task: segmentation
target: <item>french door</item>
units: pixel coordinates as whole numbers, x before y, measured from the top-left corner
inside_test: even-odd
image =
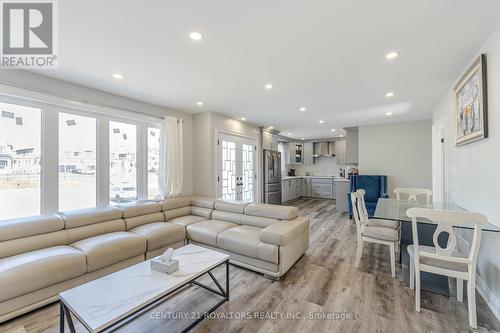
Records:
[[[248,202],[255,201],[256,183],[256,164],[255,160],[256,154],[256,141],[235,136],[220,134],[218,140],[219,162],[218,179],[218,189],[219,197],[226,199],[246,201]]]

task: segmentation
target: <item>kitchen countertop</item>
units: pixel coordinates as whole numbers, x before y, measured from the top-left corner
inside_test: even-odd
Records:
[[[335,176],[286,176],[281,178],[282,180],[297,179],[305,178],[309,178],[314,179],[312,178],[319,179],[328,179],[332,178],[334,181],[339,182],[349,182],[349,179],[344,178]]]

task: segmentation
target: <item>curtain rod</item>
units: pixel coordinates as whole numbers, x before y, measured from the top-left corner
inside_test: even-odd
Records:
[[[44,89],[37,88],[20,84],[16,84],[6,81],[0,80],[0,84],[6,85],[14,88],[18,88],[49,95],[56,97],[65,99],[73,102],[77,102],[96,106],[110,108],[125,111],[147,116],[156,118],[162,120],[166,117],[163,116],[153,115],[139,111],[138,110],[125,108],[98,102],[93,102],[87,101],[83,99],[78,99],[78,97],[67,95]],[[119,96],[118,97],[126,98],[128,97]],[[183,123],[182,118],[178,118],[182,121]]]

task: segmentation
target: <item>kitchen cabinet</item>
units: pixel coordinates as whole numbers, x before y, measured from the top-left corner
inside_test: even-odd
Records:
[[[346,163],[347,164],[351,165],[352,164],[358,164],[358,130],[357,126],[352,128],[346,128]]]
[[[299,198],[301,195],[301,179],[299,178],[295,179],[292,179],[291,183],[290,194],[291,199],[289,200]]]
[[[282,202],[286,202],[286,201],[290,200],[289,197],[289,192],[290,184],[289,180],[282,180]]]
[[[301,196],[301,183],[302,179],[300,178],[295,178],[291,179],[288,179],[282,180],[282,202],[284,202],[298,198]]]
[[[325,198],[332,199],[333,197],[333,179],[327,178],[312,178],[311,181],[311,197]]]
[[[328,152],[329,156],[335,156],[336,154],[336,143],[335,141],[332,141],[328,142]]]
[[[263,130],[262,133],[262,145],[263,149],[276,150],[278,150],[278,140],[276,135],[270,132]]]
[[[303,164],[304,164],[308,165],[313,164],[313,143],[311,142],[305,142],[303,145]]]
[[[341,138],[336,141],[336,155],[337,163],[340,164],[346,164],[346,140],[342,138]]]
[[[311,179],[309,178],[302,178],[301,181],[301,196],[307,197],[311,197]]]
[[[302,143],[298,143],[290,142],[289,144],[289,148],[290,156],[289,154],[290,160],[290,164],[302,164],[303,162],[303,148],[304,148]]]

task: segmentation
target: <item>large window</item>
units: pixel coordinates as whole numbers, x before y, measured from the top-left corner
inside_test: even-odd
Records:
[[[62,211],[80,208],[92,207],[96,206],[96,119],[94,118],[65,113],[59,113],[59,210]]]
[[[159,184],[160,140],[161,132],[158,126],[159,119],[91,104],[66,100],[58,98],[56,103],[52,103],[53,96],[47,96],[47,102],[37,102],[41,94],[25,91],[25,98],[15,97],[5,94],[3,90],[0,94],[0,223],[7,219],[39,215],[126,202],[160,198]]]
[[[0,102],[0,216],[0,220],[15,217],[39,214],[41,210],[40,189],[41,157],[41,109]]]
[[[160,148],[160,130],[156,128],[148,128],[148,143],[147,141],[148,147],[147,154],[148,164],[147,169],[148,167],[148,199],[156,199],[160,196],[158,179],[159,181],[159,170]]]
[[[137,199],[137,143],[136,136],[137,126],[135,125],[111,121],[109,123],[109,154],[110,176],[110,200],[117,203],[133,201]]]

